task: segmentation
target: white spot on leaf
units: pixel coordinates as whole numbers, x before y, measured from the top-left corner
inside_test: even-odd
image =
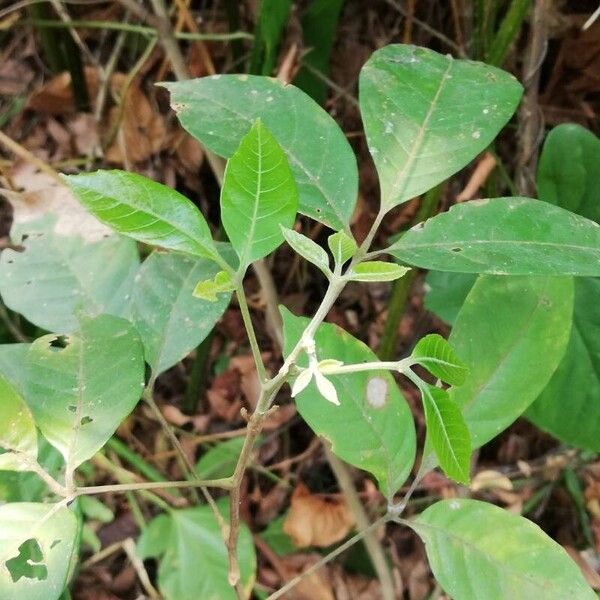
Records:
[[[384,407],[387,401],[388,391],[389,386],[387,381],[381,377],[373,377],[368,380],[366,391],[366,395],[367,403],[372,407],[378,409]]]

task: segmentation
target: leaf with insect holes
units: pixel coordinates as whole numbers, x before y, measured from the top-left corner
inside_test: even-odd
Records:
[[[423,540],[433,574],[445,592],[453,598],[464,600],[530,600],[537,598],[551,600],[593,600],[598,597],[587,584],[581,571],[562,547],[542,531],[537,525],[522,517],[485,502],[475,500],[454,498],[437,502],[428,508],[415,519],[406,522]]]
[[[330,274],[329,263],[329,258],[324,249],[309,238],[291,229],[282,228],[283,235],[287,243],[302,257],[309,262],[315,265],[326,274]]]
[[[448,342],[441,336],[437,334],[430,334],[419,340],[414,349],[411,356],[416,362],[425,368],[433,375],[444,382],[450,385],[459,386],[463,384],[468,373],[468,369],[464,366]]]
[[[235,290],[236,286],[229,272],[225,271],[218,271],[212,279],[198,281],[193,290],[193,296],[199,299],[206,300],[210,302],[215,302],[219,299],[217,295],[226,294],[228,299],[231,293],[231,292]]]
[[[295,221],[298,205],[298,191],[284,152],[275,139],[259,119],[242,139],[237,150],[227,163],[221,195],[221,217],[224,228],[240,259],[240,266],[243,270],[251,263],[267,255],[277,248],[284,240],[280,226],[291,227]]]
[[[116,231],[144,243],[207,258],[214,258],[217,253],[208,225],[202,214],[191,201],[175,190],[140,175],[118,170],[101,170],[91,173],[65,176],[65,180],[81,203],[98,219]]]
[[[468,60],[457,60],[429,49],[406,45],[388,45],[372,54],[361,70],[359,86],[360,107],[369,148],[379,174],[383,208],[388,210],[432,188],[465,166],[487,147],[512,115],[522,94],[522,87],[511,74],[488,65]]]
[[[335,263],[341,266],[353,256],[358,248],[355,240],[342,230],[341,230],[328,237],[328,245],[334,259]]]
[[[101,449],[124,419],[133,409],[140,398],[144,382],[143,347],[133,326],[125,320],[107,315],[94,318],[82,318],[78,331],[65,336],[47,335],[34,341],[29,348],[26,363],[27,380],[25,396],[38,426],[46,439],[62,453],[69,469],[74,469]]]
[[[179,362],[207,337],[224,312],[229,302],[230,293],[222,294],[212,302],[194,298],[193,292],[199,279],[215,274],[219,267],[210,260],[174,252],[154,251],[144,262],[138,272],[133,293],[132,314],[131,319],[140,335],[144,348],[145,359],[152,369],[154,375],[158,375]]]
[[[370,282],[382,282],[393,281],[404,276],[410,269],[396,264],[382,261],[368,261],[357,264],[346,275],[351,281]]]
[[[48,504],[17,502],[0,505],[0,597],[12,600],[59,600],[67,584],[73,555],[76,549],[77,519],[73,511],[59,504]]]
[[[471,450],[471,444],[469,432],[459,407],[450,397],[447,391],[420,381],[418,386],[422,396],[427,432],[427,441],[433,448],[441,467],[448,476],[460,483],[468,484],[470,478],[469,474]]]
[[[541,201],[518,197],[471,201],[453,206],[449,211],[440,214],[410,229],[387,250],[399,261],[423,268],[445,271],[507,275],[563,275],[600,276],[600,226],[592,221]]]
[[[391,374],[386,371],[357,372],[340,375],[328,374],[328,368],[335,368],[336,363],[331,362],[330,357],[345,364],[353,364],[378,360],[373,352],[364,344],[333,324],[323,323],[318,329],[314,337],[317,357],[321,360],[321,368],[336,391],[339,406],[325,400],[313,379],[296,397],[296,405],[300,414],[317,435],[321,436],[331,443],[333,452],[343,460],[374,475],[383,494],[390,499],[406,480],[413,466],[416,448],[414,422],[407,404]],[[281,306],[285,340],[284,355],[288,354],[298,341],[310,319],[297,317]],[[307,368],[308,362],[305,356],[299,360],[299,366]]]
[[[29,470],[28,462],[37,460],[37,432],[32,415],[27,405],[19,393],[4,377],[0,376],[0,449],[6,451],[0,455],[0,470],[8,470],[25,471]]]

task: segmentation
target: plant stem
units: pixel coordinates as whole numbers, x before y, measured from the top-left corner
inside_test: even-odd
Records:
[[[190,415],[194,415],[198,407],[199,399],[205,388],[205,383],[207,372],[208,362],[214,336],[214,328],[203,341],[197,346],[195,356],[192,363],[183,400],[183,412]]]
[[[151,482],[140,482],[109,485],[79,487],[75,489],[74,496],[90,495],[108,493],[114,492],[119,493],[132,491],[170,489],[200,487],[212,487],[224,489],[230,489],[231,485],[231,478],[208,480],[202,480],[198,479],[194,480]]]
[[[267,375],[256,336],[255,330],[252,321],[247,302],[242,282],[239,282],[236,288],[236,294],[243,320],[250,344],[252,353],[261,385],[267,380]]]

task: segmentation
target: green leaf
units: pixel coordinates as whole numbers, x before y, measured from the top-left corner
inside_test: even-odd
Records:
[[[514,112],[522,92],[522,87],[512,75],[491,66],[467,60],[457,60],[429,49],[403,45],[388,45],[372,54],[360,73],[360,107],[368,142],[379,176],[382,193],[382,206],[388,210],[428,190],[443,181],[466,165],[489,145]]]
[[[575,299],[573,313],[573,320],[569,342],[563,358],[548,384],[526,413],[528,419],[563,442],[594,451],[600,451],[600,349],[600,338],[597,327],[600,323],[600,280],[592,278],[576,278],[575,283]]]
[[[324,249],[309,238],[291,229],[282,228],[283,235],[287,243],[302,257],[309,262],[315,265],[326,274],[330,274],[329,263],[329,258]]]
[[[447,391],[421,381],[418,386],[422,396],[427,432],[427,441],[433,447],[441,467],[448,476],[460,483],[468,484],[469,480],[471,448],[470,434],[459,407],[450,397]]]
[[[237,150],[229,160],[226,167],[221,195],[221,217],[224,228],[240,259],[240,265],[242,269],[251,263],[269,254],[283,242],[283,236],[280,226],[291,227],[295,220],[298,204],[298,191],[284,152],[268,130],[257,120],[247,134],[243,137]]]
[[[326,98],[328,89],[327,78],[329,71],[330,58],[340,14],[346,0],[313,0],[301,18],[303,45],[309,51],[303,56],[300,68],[293,82],[297,86],[308,94],[318,103],[322,105]]]
[[[572,124],[563,124],[554,128],[547,136],[540,158],[537,176],[538,195],[540,199],[564,208],[596,222],[600,222],[600,204],[597,193],[600,176],[600,140],[593,133],[578,125]]]
[[[420,339],[413,350],[411,357],[433,375],[444,382],[451,385],[459,386],[463,384],[468,373],[468,369],[463,364],[450,345],[443,337],[437,334],[430,334]]]
[[[100,170],[95,172],[66,176],[65,179],[81,203],[102,222],[116,231],[145,243],[198,256],[214,259],[217,254],[208,224],[200,212],[191,201],[173,189],[137,174],[118,170]]]
[[[46,483],[36,474],[32,472],[0,471],[0,504],[11,502],[46,502],[50,496],[54,497],[54,493],[49,490]],[[38,441],[38,462],[46,472],[56,479],[60,478],[64,469],[64,461],[61,454],[40,435]]]
[[[448,211],[412,228],[389,248],[389,252],[399,260],[419,267],[444,271],[497,274],[502,275],[600,275],[600,227],[594,222],[547,203],[525,198],[500,198],[467,202],[456,205]]]
[[[79,505],[83,515],[88,519],[96,521],[104,524],[114,522],[115,516],[112,510],[96,497],[88,495],[85,495],[78,498]]]
[[[341,266],[350,259],[354,255],[358,248],[355,240],[343,231],[341,230],[328,237],[328,245],[333,256],[335,263]]]
[[[468,295],[449,338],[449,343],[470,371],[464,384],[449,391],[451,398],[460,406],[471,435],[473,448],[479,447],[497,435],[514,421],[535,399],[546,385],[564,355],[569,337],[573,304],[573,283],[571,278],[549,277],[503,277],[481,276]]]
[[[219,268],[212,261],[193,257],[178,253],[167,253],[155,251],[143,263],[136,278],[136,284],[134,289],[132,311],[132,321],[140,335],[144,348],[146,362],[151,366],[154,375],[158,375],[180,361],[208,335],[225,310],[231,294],[223,295],[215,302],[204,301],[194,298],[193,294],[197,281],[202,278],[213,276]]]
[[[20,503],[11,503],[0,506],[0,597],[12,600],[58,600],[67,584],[70,564],[75,548],[77,521],[75,515],[66,507],[56,504]]]
[[[234,471],[244,443],[244,437],[238,437],[218,443],[208,450],[201,456],[196,465],[196,471],[199,477],[203,479],[217,479],[230,477]]]
[[[581,572],[562,547],[545,534],[538,526],[524,518],[487,503],[468,499],[452,499],[438,502],[428,508],[415,520],[407,523],[423,539],[430,564],[435,577],[445,591],[454,598],[462,600],[530,600],[537,598],[548,600],[583,599],[595,600],[596,596],[586,583]]]
[[[338,375],[326,375],[338,391],[339,407],[327,401],[320,394],[314,381],[296,397],[297,408],[301,415],[316,434],[328,440],[332,445],[332,451],[344,461],[369,472],[375,476],[383,493],[389,498],[400,488],[410,473],[414,462],[416,445],[413,419],[407,404],[392,376],[386,371],[372,371]],[[317,357],[321,360],[332,358],[351,364],[377,360],[375,354],[364,344],[333,324],[324,323],[318,328],[315,338]],[[293,315],[281,306],[284,325],[285,343],[284,354],[288,354],[299,339],[309,320]],[[300,365],[306,367],[308,362],[304,359]]]
[[[284,556],[298,552],[298,548],[294,544],[291,538],[283,529],[287,514],[285,514],[273,520],[269,521],[265,530],[258,535],[267,543],[267,544],[271,550],[279,556]]]
[[[597,329],[600,322],[600,279],[578,278],[575,282],[575,297],[571,335],[564,357],[546,388],[528,410],[527,417],[539,427],[549,432],[562,441],[584,449],[600,450],[598,431],[600,424],[600,340],[597,334]],[[548,136],[543,149],[538,172],[538,188],[541,199],[575,211],[595,221],[600,221],[600,205],[597,200],[597,190],[600,183],[600,140],[590,132],[577,125],[564,124],[553,129]]]
[[[335,229],[348,229],[357,198],[358,178],[355,157],[347,140],[333,119],[308,96],[292,85],[285,85],[275,79],[243,75],[218,75],[194,80],[163,84],[171,93],[172,105],[185,129],[198,139],[209,149],[219,155],[228,158],[234,154],[242,138],[256,119],[260,118],[285,152],[299,191],[299,211]]]
[[[202,599],[237,600],[236,592],[228,582],[228,561],[227,552],[221,531],[209,506],[203,505],[194,508],[170,511],[169,516],[161,515],[151,522],[140,538],[138,545],[138,553],[142,558],[161,557],[158,572],[158,586],[165,600],[189,600]],[[247,527],[242,524],[237,548],[237,552],[241,573],[240,587],[249,595],[255,582],[256,558],[252,537]],[[219,507],[224,514],[227,510],[225,503],[221,502]]]
[[[0,375],[8,381],[23,398],[25,396],[27,381],[27,373],[24,367],[30,344],[26,343],[21,343],[17,344],[4,344],[0,345]]]
[[[250,60],[250,72],[271,75],[275,65],[282,32],[287,21],[292,0],[260,0],[260,6],[258,18],[254,33],[254,40]]]
[[[465,273],[457,273],[437,271],[431,271],[426,275],[425,286],[425,297],[424,304],[426,309],[436,315],[450,325],[454,323],[467,295],[473,286],[477,278],[477,274]]]
[[[13,310],[20,313],[37,326],[50,331],[69,331],[77,326],[77,313],[82,310],[91,316],[105,313],[126,316],[128,300],[139,263],[137,248],[133,241],[114,235],[96,240],[87,239],[79,235],[64,235],[55,231],[55,217],[36,228],[38,232],[23,239],[13,236],[13,242],[23,246],[24,250],[19,252],[7,248],[0,256],[0,292],[6,305]]]
[[[410,269],[396,264],[382,261],[369,261],[362,262],[354,266],[351,271],[347,273],[347,277],[353,281],[370,282],[379,282],[392,281],[403,277]]]
[[[193,296],[198,299],[208,301],[214,303],[218,301],[218,295],[223,294],[227,294],[226,298],[228,303],[232,292],[236,289],[236,285],[228,271],[218,271],[212,279],[198,281],[193,290]]]
[[[142,346],[132,324],[116,317],[104,315],[91,319],[81,319],[80,328],[76,333],[64,336],[46,335],[31,343],[27,358],[27,390],[25,396],[38,426],[47,440],[61,452],[67,462],[67,470],[73,469],[94,455],[108,440],[122,421],[133,409],[141,396],[144,371]]]
[[[37,461],[37,433],[31,412],[23,399],[15,389],[4,377],[0,376],[0,448],[7,452],[0,454],[0,469],[23,471],[29,470],[28,461]]]

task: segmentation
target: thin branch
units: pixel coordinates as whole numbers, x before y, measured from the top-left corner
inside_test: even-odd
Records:
[[[65,182],[62,180],[57,172],[28,150],[1,131],[0,132],[0,145],[5,147],[9,151],[30,163],[49,176],[57,183],[62,186],[65,186]]]
[[[387,514],[378,519],[366,529],[358,533],[303,572],[291,580],[278,591],[268,596],[267,600],[277,600],[286,594],[298,584],[303,578],[308,576],[315,572],[362,539],[367,535],[391,519]]]
[[[154,490],[180,488],[203,487],[212,487],[224,489],[230,489],[232,484],[230,477],[225,479],[205,480],[196,479],[180,481],[148,482],[131,483],[108,485],[80,487],[76,488],[74,492],[74,496],[92,495],[108,493],[119,493],[131,491]]]
[[[264,364],[262,358],[255,331],[250,314],[244,289],[242,283],[238,283],[236,290],[236,294],[238,301],[240,310],[250,344],[252,353],[261,385],[267,380],[267,376]]]

